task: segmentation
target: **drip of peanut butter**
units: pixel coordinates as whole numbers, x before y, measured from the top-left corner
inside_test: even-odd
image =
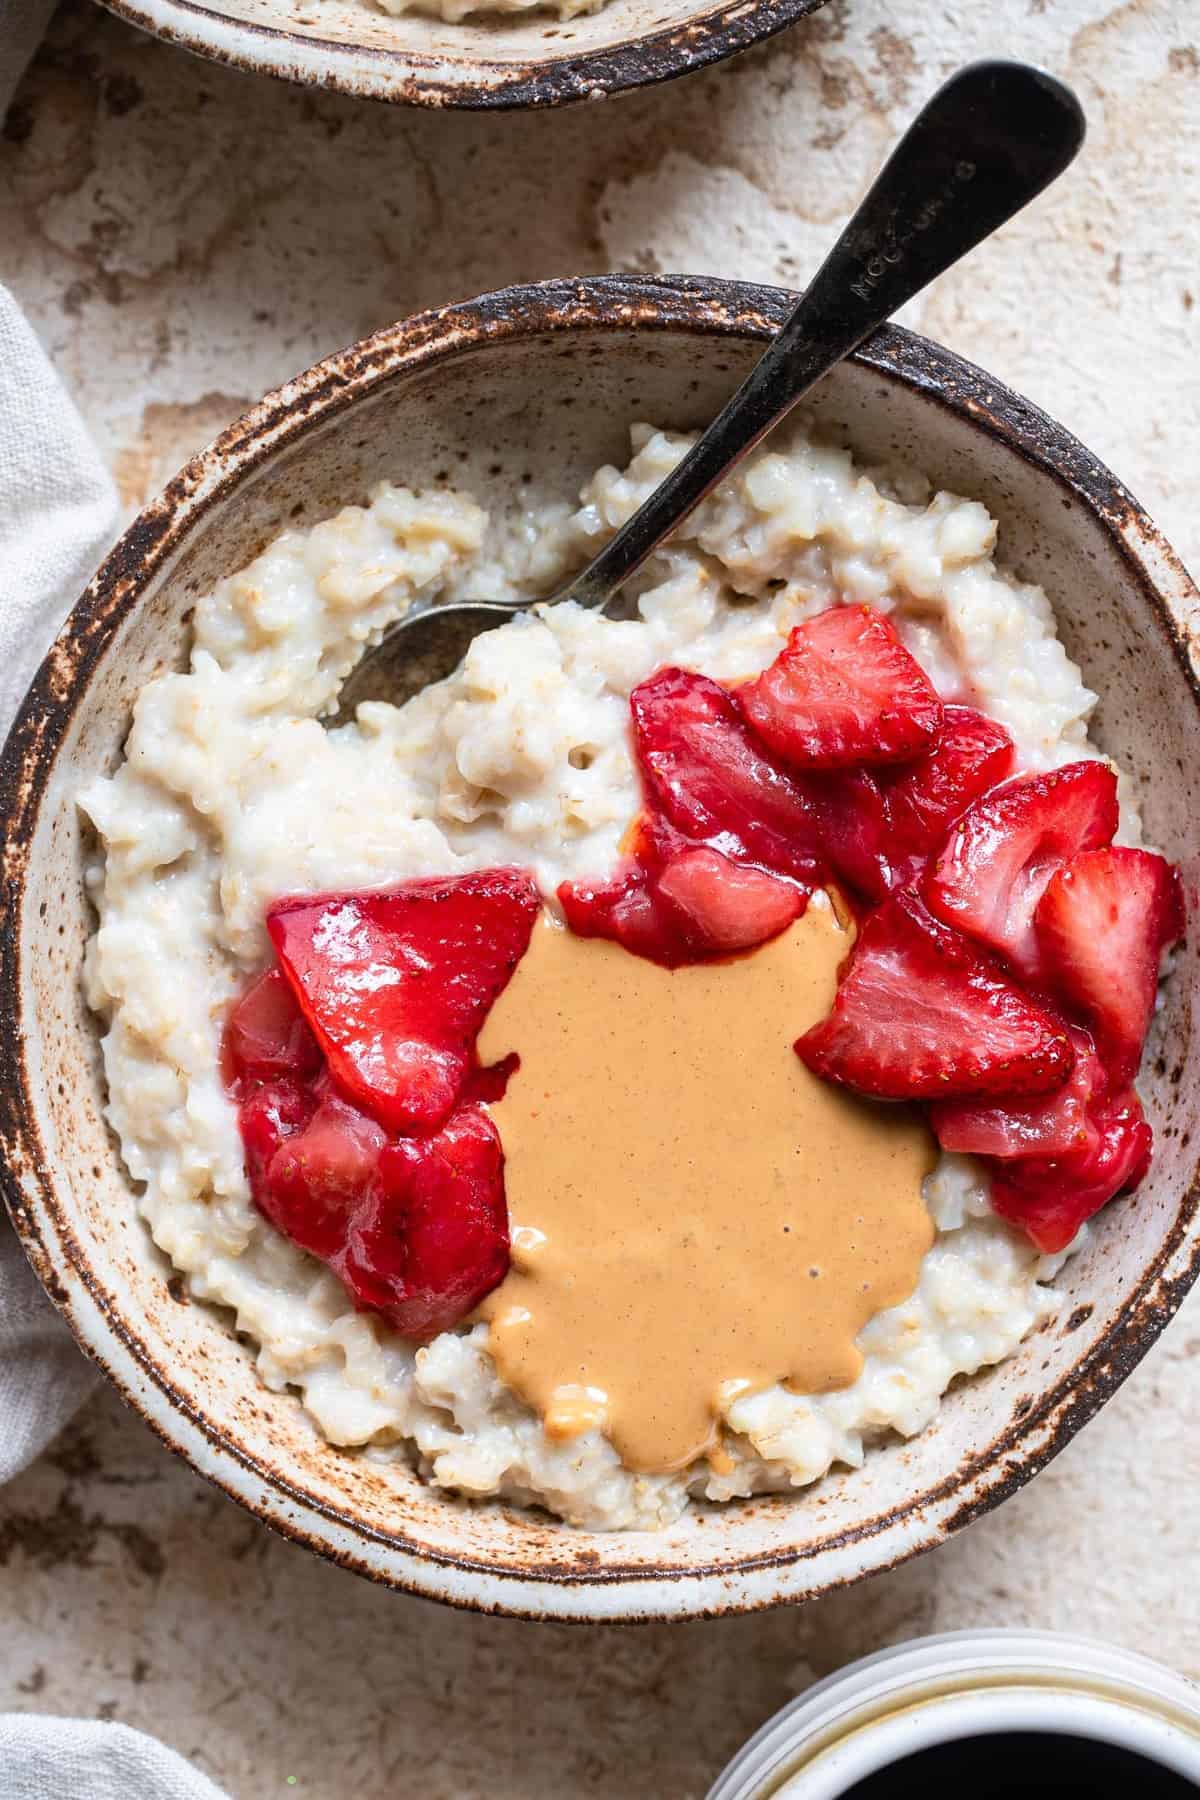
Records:
[[[718,1447],[720,1401],[782,1381],[797,1392],[822,1393],[852,1383],[863,1365],[855,1338],[872,1316],[911,1294],[933,1233],[920,1188],[935,1159],[932,1138],[911,1112],[858,1100],[810,1075],[793,1052],[794,1040],[828,1011],[854,931],[822,894],[783,935],[745,956],[667,971],[607,941],[579,938],[545,915],[510,984],[491,1012],[478,1047],[485,1064],[516,1050],[521,1066],[492,1112],[504,1145],[513,1252],[510,1273],[480,1308],[500,1377],[542,1415],[548,1434],[565,1439],[599,1425],[633,1471],[671,1471]]]

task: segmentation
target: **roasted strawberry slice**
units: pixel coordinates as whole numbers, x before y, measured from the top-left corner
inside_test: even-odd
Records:
[[[236,1005],[226,1025],[224,1059],[233,1077],[261,1080],[276,1076],[305,1077],[316,1073],[321,1065],[321,1051],[280,968],[271,967],[252,984]]]
[[[992,1205],[999,1215],[1022,1228],[1043,1253],[1054,1254],[1068,1247],[1082,1224],[1117,1194],[1136,1187],[1149,1169],[1153,1139],[1136,1094],[1131,1088],[1094,1118],[1092,1137],[1086,1147],[1058,1156],[1034,1156],[991,1164]]]
[[[671,968],[694,959],[673,918],[656,893],[657,878],[671,852],[691,843],[664,820],[651,813],[642,812],[629,835],[630,849],[612,876],[594,881],[585,879],[560,883],[557,894],[570,930],[582,937],[600,937],[616,941],[631,953]]]
[[[275,1154],[283,1143],[304,1130],[318,1105],[309,1085],[293,1078],[280,1077],[244,1085],[238,1096],[239,1127],[246,1156],[246,1169],[252,1192],[257,1200],[259,1187]]]
[[[376,1121],[340,1097],[324,1077],[319,1081],[316,1108],[303,1130],[285,1137],[256,1181],[252,1175],[252,1195],[260,1209],[292,1242],[328,1262],[335,1262],[345,1245],[351,1224],[376,1179],[381,1155],[388,1135]]]
[[[961,817],[925,883],[926,898],[932,912],[1003,954],[1027,981],[1040,976],[1034,912],[1051,878],[1062,865],[1081,852],[1109,845],[1118,825],[1117,780],[1109,765],[1089,759],[1010,783],[975,802]]]
[[[401,1334],[421,1342],[458,1322],[508,1271],[508,1230],[501,1144],[487,1113],[477,1105],[460,1106],[436,1135],[415,1139],[391,1138],[376,1121],[343,1099],[321,1075],[297,1125],[280,1119],[281,1100],[269,1084],[257,1087],[242,1101],[241,1116],[253,1196],[260,1210],[288,1239],[330,1265],[360,1306],[381,1313]]]
[[[865,605],[834,606],[795,628],[775,661],[756,679],[736,690],[737,701],[759,737],[783,761],[808,769],[829,769],[899,762],[930,749],[942,727],[942,705],[932,685],[884,615]]]
[[[1014,756],[1012,740],[1000,724],[969,707],[946,705],[941,736],[933,749],[898,767],[838,772],[812,785],[825,852],[838,879],[864,896],[876,900],[915,879],[931,855],[941,848],[949,829],[971,802],[1011,774]]]
[[[807,783],[818,827],[823,858],[829,870],[843,888],[860,897],[877,902],[896,887],[910,884],[909,858],[903,859],[903,876],[886,849],[892,832],[889,809],[875,771],[862,770],[835,771],[823,777],[810,777]]]
[[[501,1144],[485,1110],[467,1103],[443,1118],[465,1085],[473,1096],[499,1096],[517,1058],[486,1071],[474,1067],[474,1038],[526,945],[541,901],[531,879],[517,871],[501,870],[378,893],[285,902],[267,920],[282,966],[258,980],[234,1010],[226,1035],[226,1070],[238,1104],[249,1182],[256,1205],[291,1241],[329,1264],[359,1304],[380,1312],[403,1334],[420,1341],[457,1322],[507,1272],[508,1236]],[[390,1134],[412,1124],[437,1134],[409,1139]]]
[[[1093,1028],[1115,1085],[1123,1085],[1135,1075],[1154,1006],[1162,953],[1182,936],[1185,924],[1182,891],[1177,871],[1156,853],[1131,848],[1114,847],[1082,852],[1059,870],[1048,883],[1034,916],[1043,965],[1062,1002]]]
[[[477,1102],[495,1103],[504,1097],[510,1080],[520,1067],[520,1055],[516,1052],[510,1052],[507,1056],[495,1063],[486,1066],[472,1065],[462,1091],[461,1105]]]
[[[933,917],[913,890],[902,890],[869,915],[842,974],[831,1014],[798,1040],[795,1050],[814,1073],[868,1096],[894,1100],[933,1100],[985,1095],[1023,1096],[1045,1093],[1063,1085],[1071,1071],[1074,1056],[1063,1020],[1016,987],[1001,964],[955,930]]]
[[[671,667],[658,670],[633,690],[630,701],[638,759],[655,809],[692,839],[704,840],[736,861],[751,862],[806,884],[811,889],[818,881],[819,848],[812,805],[801,783],[782,768],[753,738],[728,691],[707,677]]]
[[[612,877],[594,881],[582,880],[560,884],[557,894],[570,930],[582,937],[596,937],[614,940],[631,953],[671,968],[689,959],[677,933],[664,916],[651,891],[652,872],[638,859],[625,859]]]
[[[504,1278],[509,1264],[509,1236],[500,1139],[484,1109],[466,1104],[456,1110],[434,1137],[392,1140],[379,1156],[379,1177],[355,1215],[336,1268],[360,1305],[380,1312],[402,1336],[421,1343],[456,1324]]]
[[[1059,1156],[1094,1146],[1097,1133],[1091,1117],[1091,1106],[1106,1089],[1106,1073],[1087,1034],[1071,1027],[1069,1033],[1076,1059],[1069,1080],[1053,1093],[1023,1100],[937,1102],[930,1107],[929,1123],[944,1150],[1003,1158],[1031,1156]]]
[[[484,1019],[526,949],[541,900],[533,880],[521,870],[502,869],[444,879],[417,881],[382,892],[283,901],[268,913],[268,928],[282,967],[341,1091],[391,1130],[434,1131],[449,1115],[461,1092]]]
[[[710,846],[694,844],[661,820],[643,816],[635,835],[633,853],[608,881],[563,883],[557,891],[569,926],[577,935],[609,937],[631,952],[670,968],[748,949],[776,935],[804,911],[808,891],[753,866],[736,863]]]
[[[667,861],[657,879],[657,899],[675,919],[682,938],[699,952],[718,955],[747,950],[777,935],[803,913],[808,893],[755,867],[736,864],[712,847],[699,846],[678,853]]]

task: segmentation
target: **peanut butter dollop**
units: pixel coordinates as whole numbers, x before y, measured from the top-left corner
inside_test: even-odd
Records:
[[[863,1366],[856,1335],[874,1315],[911,1294],[934,1234],[920,1188],[935,1159],[925,1125],[904,1109],[860,1101],[810,1075],[793,1052],[794,1039],[827,1012],[854,930],[818,895],[801,918],[777,939],[742,957],[667,971],[607,941],[579,938],[546,915],[486,1025],[478,1049],[485,1064],[516,1050],[521,1065],[492,1113],[503,1141],[513,1248],[511,1272],[481,1306],[500,1377],[541,1414],[550,1435],[567,1438],[598,1424],[633,1471],[675,1471],[717,1446],[720,1399],[782,1381],[797,1392],[822,1393],[852,1383]]]

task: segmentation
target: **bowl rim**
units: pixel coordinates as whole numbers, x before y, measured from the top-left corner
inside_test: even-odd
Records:
[[[236,18],[198,0],[100,0],[105,7],[126,22],[179,47],[223,65],[309,87],[400,105],[471,111],[556,108],[651,86],[701,68],[767,40],[825,5],[827,0],[724,0],[686,21],[581,54],[565,54],[546,60],[498,60],[485,54],[469,57],[470,74],[447,76],[454,64],[445,56],[339,41]]]
[[[1126,1378],[1161,1332],[1200,1273],[1200,1176],[1195,1167],[1165,1236],[1116,1319],[1060,1378],[949,1477],[884,1513],[805,1545],[700,1563],[582,1565],[564,1552],[516,1570],[473,1554],[436,1552],[397,1531],[382,1534],[253,1457],[217,1422],[194,1411],[96,1281],[70,1227],[38,1128],[36,1087],[26,1058],[21,983],[22,906],[30,846],[63,740],[110,637],[214,506],[287,445],[403,375],[442,359],[546,334],[640,330],[757,341],[772,336],[796,300],[789,291],[709,278],[608,276],[513,287],[410,317],[334,354],[268,395],[189,462],[129,526],[73,609],[32,683],[0,754],[0,814],[10,823],[2,853],[10,928],[0,935],[0,1067],[0,1187],[31,1264],[81,1344],[164,1443],[262,1521],[327,1558],[389,1586],[477,1610],[537,1619],[634,1621],[725,1615],[803,1600],[905,1561],[1001,1503],[1048,1463]],[[900,327],[885,327],[854,355],[859,366],[922,397],[1011,449],[1099,521],[1138,588],[1200,712],[1200,687],[1187,646],[1200,640],[1200,595],[1175,553],[1119,480],[1049,416],[958,356]]]

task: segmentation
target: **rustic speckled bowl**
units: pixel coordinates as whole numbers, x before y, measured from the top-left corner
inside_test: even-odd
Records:
[[[228,65],[306,85],[399,104],[471,109],[559,106],[660,82],[712,63],[771,36],[820,7],[825,0],[636,0],[611,0],[598,11],[562,21],[555,13],[480,15],[454,24],[415,12],[395,17],[360,0],[197,0],[103,0],[118,16],[179,46]]]
[[[891,1565],[937,1543],[1020,1487],[1094,1414],[1154,1340],[1198,1271],[1200,1049],[1191,1027],[1198,979],[1194,942],[1182,952],[1149,1051],[1145,1095],[1160,1147],[1153,1175],[1134,1201],[1114,1204],[1063,1277],[1063,1313],[1003,1367],[956,1386],[926,1434],[877,1449],[860,1471],[837,1473],[806,1493],[701,1509],[659,1535],[589,1535],[503,1504],[467,1504],[425,1486],[403,1466],[381,1467],[324,1444],[293,1397],[266,1392],[222,1314],[186,1300],[149,1240],[105,1122],[96,1029],[80,999],[81,954],[91,923],[81,880],[82,833],[72,798],[84,778],[117,762],[138,688],[185,655],[193,599],[261,549],[285,524],[322,517],[384,477],[461,481],[501,507],[514,492],[569,494],[596,464],[625,455],[629,422],[647,418],[681,428],[707,421],[786,314],[791,296],[717,281],[611,279],[515,289],[404,322],[319,365],[264,401],[194,460],[134,523],[83,596],[37,677],[5,749],[0,776],[8,921],[0,943],[1,1132],[7,1200],[35,1267],[82,1342],[162,1439],[267,1523],[351,1568],[392,1585],[476,1608],[547,1617],[633,1620],[730,1612],[801,1599]],[[977,370],[908,332],[887,329],[823,383],[814,400],[822,425],[869,460],[902,456],[998,515],[1005,560],[1051,593],[1069,649],[1099,692],[1098,738],[1142,781],[1148,834],[1182,862],[1194,906],[1200,860],[1200,704],[1192,658],[1200,597],[1167,545],[1122,486],[1058,425]]]

